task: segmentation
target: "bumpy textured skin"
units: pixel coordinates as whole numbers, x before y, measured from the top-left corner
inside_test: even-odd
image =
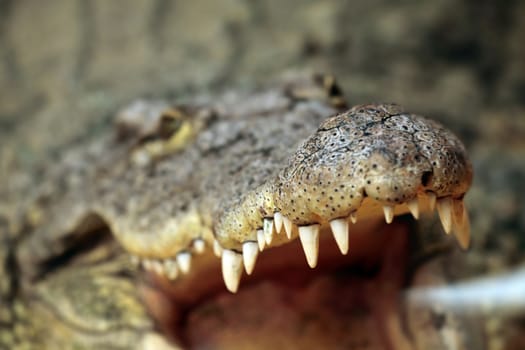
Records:
[[[237,243],[254,238],[244,234],[262,228],[263,217],[272,217],[275,211],[279,211],[297,225],[326,224],[329,220],[346,217],[359,210],[365,197],[369,197],[382,204],[395,206],[404,203],[430,191],[438,197],[462,198],[472,182],[472,168],[463,145],[453,134],[434,121],[406,112],[398,105],[384,104],[358,106],[325,120],[316,131],[302,143],[288,161],[288,165],[275,176],[269,176],[265,184],[246,194],[244,200],[226,211],[216,230],[222,244],[233,249],[240,249],[231,242],[236,239]]]
[[[217,222],[228,216],[226,208],[237,208],[242,211],[258,211],[257,206],[235,206],[246,199],[245,195],[275,176],[297,145],[314,131],[323,119],[337,112],[332,106],[316,100],[301,101],[289,96],[288,90],[282,89],[261,93],[251,97],[237,96],[231,101],[225,98],[196,105],[192,114],[184,121],[199,134],[179,150],[143,163],[135,161],[138,148],[146,146],[136,144],[136,139],[115,139],[111,134],[87,147],[69,152],[60,166],[62,172],[56,175],[60,188],[53,189],[49,201],[54,204],[44,209],[48,212],[42,215],[44,222],[38,224],[39,233],[31,236],[21,249],[20,259],[44,259],[52,250],[60,254],[61,247],[56,242],[56,235],[81,230],[92,221],[104,221],[128,251],[142,257],[167,258],[187,249],[195,238],[204,238],[210,242]],[[250,235],[251,231],[241,230],[238,235],[233,230],[228,233],[232,237],[223,242],[225,247]],[[242,214],[236,217],[240,221],[251,216]],[[136,113],[135,107],[121,113]],[[250,228],[261,223],[250,222]],[[35,266],[28,261],[24,266]]]
[[[297,224],[308,224],[316,221],[348,216],[353,211],[358,210],[362,200],[367,196],[384,204],[394,205],[400,204],[416,197],[419,192],[432,191],[439,197],[449,196],[458,197],[463,195],[471,184],[472,172],[463,146],[453,134],[435,122],[407,112],[397,105],[369,105],[355,107],[322,123],[320,127],[299,149],[279,177],[277,200],[277,207]]]
[[[146,258],[164,259],[191,248],[191,242],[200,237],[210,245],[215,237],[224,248],[240,250],[242,242],[255,239],[255,230],[262,228],[262,220],[279,210],[298,225],[323,223],[357,210],[365,194],[383,203],[396,204],[414,197],[417,193],[431,190],[439,196],[461,197],[471,183],[471,170],[462,145],[452,134],[436,123],[407,113],[395,105],[360,106],[339,114],[340,101],[325,93],[325,88],[307,81],[256,93],[232,93],[216,98],[199,98],[185,106],[170,107],[164,102],[139,102],[120,112],[115,121],[116,129],[102,134],[96,139],[73,148],[46,166],[37,183],[15,193],[9,188],[0,189],[1,200],[12,205],[2,207],[1,238],[7,242],[0,251],[3,262],[1,300],[7,307],[0,315],[0,344],[12,348],[28,348],[39,342],[50,348],[59,346],[142,348],[144,339],[154,334],[153,326],[130,283],[135,272],[124,259],[123,252],[103,233],[109,229],[126,252]],[[159,120],[173,121],[167,129]],[[295,91],[314,91],[303,96]]]

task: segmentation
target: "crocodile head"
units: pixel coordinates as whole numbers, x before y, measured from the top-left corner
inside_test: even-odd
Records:
[[[103,227],[110,231],[143,275],[136,291],[161,337],[143,339],[140,343],[150,349],[167,340],[196,347],[235,348],[306,345],[365,344],[363,348],[423,348],[430,343],[422,337],[409,335],[422,330],[402,320],[407,310],[400,301],[400,293],[411,281],[410,257],[414,250],[412,222],[403,214],[411,213],[416,219],[437,209],[446,234],[453,232],[463,250],[469,247],[470,227],[463,199],[472,181],[472,169],[463,145],[452,133],[439,124],[391,104],[362,105],[343,112],[334,108],[334,96],[322,95],[325,101],[298,94],[296,85],[253,95],[224,96],[216,101],[200,101],[197,107],[170,109],[171,113],[152,113],[168,106],[151,104],[125,110],[118,119],[119,136],[99,140],[86,151],[76,151],[77,158],[94,162],[88,169],[66,169],[55,178],[74,177],[65,187],[59,187],[49,208],[39,207],[37,230],[20,244],[16,255],[20,268],[33,282],[46,280],[42,267],[60,264]],[[123,300],[104,287],[97,297]],[[48,301],[65,318],[60,301]],[[157,124],[144,117],[150,114],[162,117]],[[60,280],[59,285],[77,286]]]
[[[177,330],[187,334],[193,344],[212,331],[199,328],[207,322],[220,323],[215,317],[223,317],[223,309],[209,320],[200,314],[202,306],[224,298],[220,275],[230,292],[236,293],[240,286],[245,301],[233,302],[227,309],[242,310],[249,308],[264,313],[254,303],[264,288],[276,288],[288,298],[295,299],[311,287],[317,276],[356,270],[368,276],[362,279],[380,285],[396,285],[386,291],[370,293],[375,303],[365,296],[371,286],[352,275],[348,280],[355,288],[350,294],[363,299],[379,314],[399,314],[396,298],[407,277],[405,273],[409,227],[405,218],[394,224],[394,217],[409,213],[416,218],[437,208],[445,233],[454,233],[462,249],[469,248],[470,227],[463,199],[472,181],[472,169],[462,144],[452,133],[435,122],[407,112],[399,106],[384,104],[358,106],[328,118],[308,135],[287,158],[272,153],[291,153],[267,141],[266,159],[280,158],[278,163],[266,164],[261,159],[246,157],[244,145],[232,145],[227,150],[228,154],[217,155],[216,168],[210,160],[208,174],[215,177],[215,183],[205,180],[205,191],[201,195],[202,204],[177,215],[169,226],[149,232],[133,232],[130,226],[117,236],[128,251],[133,252],[145,270],[153,273],[152,282],[155,288],[146,288],[144,298],[167,335]],[[280,119],[250,125],[255,144],[263,150],[265,138],[273,142],[271,134],[302,132],[299,126],[278,115]],[[243,328],[220,332],[217,323],[214,335],[223,341],[233,332],[247,331],[246,339],[265,339],[270,331],[250,332]],[[384,343],[398,342],[403,345],[403,337],[380,322]],[[232,159],[246,159],[244,167],[229,171]],[[209,247],[220,260],[201,257],[205,247]],[[349,286],[342,283],[330,293],[330,298],[338,299],[336,290]],[[319,253],[321,257],[317,273],[307,271],[318,266]],[[239,283],[243,277],[246,281],[245,290]],[[242,318],[242,312],[236,311],[236,317]],[[219,134],[211,134],[212,139],[219,138]],[[188,322],[200,323],[181,327]],[[271,305],[275,310],[284,307]]]

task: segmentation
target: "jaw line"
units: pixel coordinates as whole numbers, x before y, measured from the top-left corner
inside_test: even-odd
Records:
[[[341,255],[328,227],[323,225],[321,233],[319,265],[313,270],[308,267],[298,238],[287,244],[267,249],[260,254],[255,270],[251,276],[244,275],[239,292],[245,295],[267,283],[291,291],[301,291],[307,289],[318,276],[336,276],[341,273],[350,276],[362,291],[367,304],[373,309],[374,319],[382,325],[381,336],[386,343],[400,340],[392,338],[404,338],[400,333],[401,325],[392,330],[384,319],[385,315],[381,310],[398,315],[398,294],[406,284],[408,270],[408,237],[412,220],[406,217],[397,217],[391,225],[385,224],[384,218],[363,219],[350,226],[350,247],[348,255]],[[142,297],[158,327],[168,338],[177,343],[187,342],[186,325],[192,312],[208,302],[222,298],[237,298],[225,289],[221,276],[220,261],[211,254],[207,254],[197,261],[190,274],[185,276],[173,283],[164,278],[151,274],[146,275],[140,288]],[[389,288],[377,288],[378,284]],[[374,294],[374,301],[369,299]]]

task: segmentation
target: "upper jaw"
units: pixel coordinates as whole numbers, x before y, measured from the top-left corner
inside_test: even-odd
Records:
[[[348,232],[357,220],[384,220],[390,224],[395,216],[410,212],[417,219],[422,212],[437,210],[446,233],[454,232],[462,249],[468,249],[470,239],[470,226],[463,198],[472,181],[472,168],[462,144],[452,133],[436,123],[404,111],[397,105],[368,105],[356,107],[328,119],[307,139],[298,148],[281,171],[256,188],[241,195],[241,199],[221,208],[207,236],[191,241],[191,245],[176,255],[177,259],[161,264],[146,263],[145,267],[162,273],[163,269],[174,270],[174,266],[184,273],[188,273],[190,257],[201,252],[203,244],[213,248],[216,256],[221,257],[223,277],[228,290],[236,292],[243,269],[251,275],[258,255],[263,249],[280,245],[299,238],[306,256],[307,264],[313,269],[317,264],[321,228],[330,228],[342,254],[348,253]]]

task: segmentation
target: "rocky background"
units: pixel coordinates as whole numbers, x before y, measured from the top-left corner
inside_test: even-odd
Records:
[[[467,145],[475,167],[475,183],[468,197],[475,244],[469,259],[472,274],[496,275],[525,266],[525,2],[517,0],[403,0],[394,2],[383,0],[356,1],[200,0],[191,1],[91,0],[0,0],[0,181],[6,181],[8,169],[19,168],[29,169],[43,161],[51,162],[60,151],[94,134],[110,122],[115,110],[134,99],[148,96],[180,98],[194,94],[264,84],[288,71],[327,72],[335,75],[351,103],[392,101],[439,120],[460,135]],[[524,328],[525,315],[513,318]]]

